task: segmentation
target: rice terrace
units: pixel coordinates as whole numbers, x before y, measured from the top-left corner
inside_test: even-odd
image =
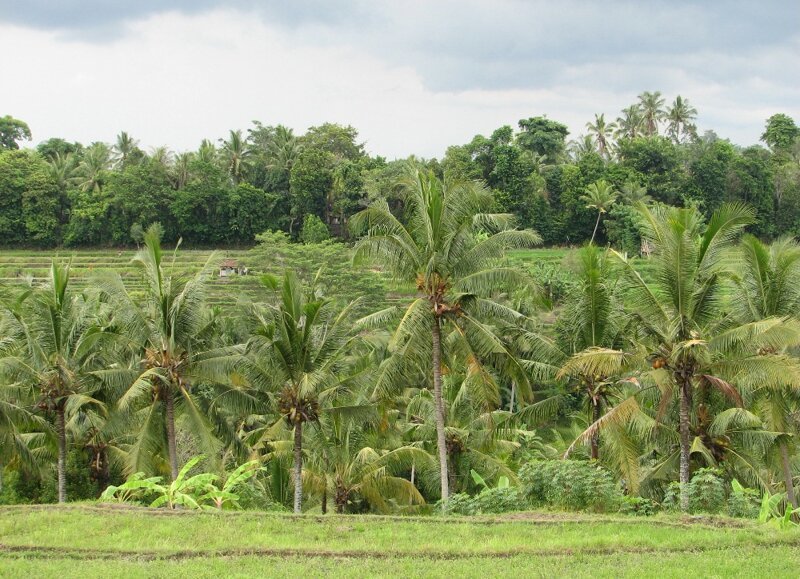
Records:
[[[661,3],[434,0],[427,2],[221,2],[104,3],[0,0],[0,41],[8,87],[0,93],[0,577],[116,577],[797,577],[800,563],[800,119],[796,49],[800,12],[788,2]]]

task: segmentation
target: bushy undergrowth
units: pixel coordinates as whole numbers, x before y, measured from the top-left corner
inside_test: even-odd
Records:
[[[532,461],[521,468],[519,474],[522,494],[532,506],[546,506],[568,510],[583,510],[595,512],[612,512],[618,510],[622,501],[622,491],[609,471],[595,463],[570,460],[547,460],[545,461]]]
[[[462,492],[449,497],[447,512],[451,514],[470,515],[492,514],[523,510],[527,507],[526,501],[521,497],[516,487],[485,489],[474,497]]]

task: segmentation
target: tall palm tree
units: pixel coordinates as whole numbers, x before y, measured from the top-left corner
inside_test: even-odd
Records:
[[[53,156],[47,159],[47,167],[48,173],[52,179],[57,185],[60,191],[64,192],[72,179],[76,168],[75,156],[70,153],[63,155],[57,151]]]
[[[111,153],[107,145],[101,142],[93,143],[93,144],[84,151],[80,162],[74,173],[73,179],[81,191],[88,192],[90,191],[96,194],[101,192],[104,181],[104,173],[109,170],[111,163]]]
[[[138,147],[138,141],[130,136],[127,132],[122,131],[117,135],[113,150],[113,154],[114,164],[117,169],[121,169],[127,166]]]
[[[141,303],[128,292],[118,274],[99,279],[98,284],[115,309],[115,322],[120,334],[126,337],[130,353],[129,362],[124,362],[124,351],[118,354],[121,361],[109,368],[95,373],[117,392],[119,411],[137,414],[138,427],[135,439],[128,452],[129,471],[154,471],[154,461],[166,442],[170,475],[174,481],[178,474],[178,455],[176,431],[176,415],[180,413],[187,418],[185,422],[209,456],[213,456],[218,446],[209,415],[195,395],[194,388],[199,382],[209,387],[220,386],[223,390],[216,395],[226,399],[236,398],[242,403],[247,403],[233,387],[227,387],[231,369],[237,357],[235,350],[214,347],[212,322],[205,300],[205,288],[210,273],[211,257],[204,268],[189,279],[182,279],[166,268],[160,241],[160,228],[155,224],[144,234],[144,247],[135,256],[133,262],[142,274],[144,282],[144,295]]]
[[[761,387],[777,388],[789,384],[796,388],[800,383],[800,373],[796,361],[775,352],[800,340],[796,325],[782,318],[770,318],[751,323],[737,323],[721,309],[725,277],[732,267],[726,257],[736,237],[753,220],[753,212],[744,205],[723,205],[705,224],[696,208],[641,207],[645,237],[653,244],[656,273],[652,285],[645,282],[625,255],[611,251],[619,265],[628,300],[643,342],[652,353],[654,382],[661,388],[664,408],[670,403],[676,390],[679,403],[679,416],[681,508],[687,511],[693,427],[699,438],[706,436],[711,420],[707,403],[711,391],[717,390],[737,405],[742,406],[741,391]]]
[[[377,201],[350,220],[355,232],[367,232],[355,247],[356,259],[367,258],[381,263],[398,279],[415,284],[418,296],[407,308],[395,335],[395,342],[409,358],[415,357],[420,361],[425,352],[431,355],[442,501],[445,506],[449,496],[445,423],[445,408],[442,396],[442,330],[444,324],[465,336],[468,344],[482,354],[507,352],[502,342],[480,318],[486,314],[517,319],[520,315],[491,298],[507,283],[522,278],[514,268],[498,267],[497,260],[507,248],[532,246],[541,242],[536,232],[513,230],[511,216],[485,213],[493,205],[492,194],[478,182],[440,180],[430,171],[410,165],[398,185],[403,190],[408,219],[405,224],[392,214],[385,200]],[[480,230],[487,233],[482,239],[476,235]],[[386,312],[374,317],[385,319]]]
[[[195,155],[197,160],[203,163],[213,164],[217,161],[218,152],[216,147],[213,142],[208,139],[203,139]]]
[[[665,115],[668,122],[668,135],[677,143],[681,142],[686,139],[696,138],[697,134],[696,127],[693,122],[697,116],[697,110],[689,104],[688,99],[683,99],[679,94],[672,105],[667,110]]]
[[[228,140],[222,141],[222,146],[220,150],[220,156],[224,165],[234,184],[238,184],[242,180],[247,169],[249,159],[252,155],[252,151],[248,145],[246,140],[243,136],[241,130],[232,131],[231,129]]]
[[[639,204],[647,204],[652,200],[647,193],[647,188],[639,184],[637,181],[629,180],[624,183],[620,189],[620,194],[624,201],[630,205],[635,206]]]
[[[638,96],[639,104],[642,116],[644,134],[647,136],[653,136],[658,134],[658,128],[659,122],[665,118],[664,99],[659,91],[651,92],[646,91]]]
[[[292,167],[302,149],[302,144],[293,133],[292,129],[286,127],[282,125],[278,125],[275,129],[275,133],[273,137],[266,146],[266,152],[267,168],[280,171],[288,173]]]
[[[793,239],[785,238],[775,241],[771,246],[767,246],[753,236],[745,236],[741,245],[744,266],[738,284],[738,295],[739,317],[744,323],[755,322],[779,316],[796,316],[800,299],[800,246]],[[783,473],[785,486],[790,503],[797,509],[797,500],[795,496],[789,450],[798,431],[798,421],[791,418],[798,412],[797,393],[787,387],[780,389],[760,389],[757,393],[757,406],[769,431],[783,433],[776,441]]]
[[[622,138],[631,139],[637,138],[643,134],[643,114],[640,106],[635,104],[623,109],[620,116],[616,119],[616,131],[615,135],[618,139]]]
[[[595,123],[587,122],[586,127],[590,134],[594,136],[595,141],[597,145],[597,150],[600,155],[607,159],[611,157],[611,145],[610,140],[616,127],[615,123],[606,123],[603,113],[599,115],[595,114]]]
[[[191,164],[195,157],[194,152],[183,152],[176,156],[170,172],[170,178],[174,188],[177,190],[183,189],[189,181],[191,177]]]
[[[597,152],[596,143],[595,139],[590,135],[582,135],[568,143],[568,152],[575,161],[579,161],[589,154]]]
[[[6,307],[6,318],[14,324],[13,341],[0,359],[0,374],[12,382],[28,388],[37,399],[37,409],[53,419],[58,451],[57,457],[58,501],[66,502],[66,461],[68,440],[67,423],[69,415],[88,405],[94,405],[102,409],[102,404],[91,395],[100,385],[91,372],[97,358],[103,331],[96,323],[97,304],[69,290],[69,267],[53,262],[47,283],[31,292],[14,307]]]
[[[152,148],[150,156],[151,159],[160,165],[165,168],[171,167],[175,156],[166,145]]]
[[[317,422],[328,401],[341,394],[344,357],[352,341],[352,325],[351,314],[355,302],[340,310],[334,302],[320,297],[314,288],[306,292],[294,272],[287,269],[282,281],[267,275],[263,280],[275,294],[276,302],[254,308],[254,328],[247,346],[248,355],[243,370],[250,381],[259,391],[269,394],[282,418],[293,431],[294,487],[294,513],[301,513],[303,494],[303,425]]]
[[[618,192],[615,190],[614,186],[606,181],[602,179],[587,186],[585,195],[582,195],[580,199],[585,203],[586,208],[597,210],[598,214],[594,229],[589,244],[593,244],[599,225],[602,215],[606,213],[616,201]]]

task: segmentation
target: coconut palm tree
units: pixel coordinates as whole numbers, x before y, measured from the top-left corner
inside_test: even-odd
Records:
[[[346,512],[349,505],[364,500],[371,510],[383,513],[389,512],[392,503],[409,507],[424,504],[424,499],[412,481],[400,476],[412,468],[431,470],[435,463],[433,457],[423,449],[410,445],[388,448],[382,447],[387,438],[380,435],[375,423],[368,421],[338,420],[328,420],[316,430],[309,446],[310,455],[305,472],[305,484],[323,497],[323,514],[326,510],[326,498],[329,494],[333,499],[335,511],[340,514]]]
[[[116,136],[116,141],[112,149],[113,153],[114,166],[118,169],[122,169],[126,167],[132,159],[133,155],[137,153],[138,147],[138,141],[130,136],[127,132],[122,131]]]
[[[595,226],[589,244],[593,244],[599,225],[602,215],[606,213],[616,201],[618,192],[615,190],[614,186],[606,181],[602,179],[587,186],[585,195],[582,195],[580,199],[585,203],[586,208],[597,210],[598,214]]]
[[[650,350],[653,369],[652,381],[661,389],[662,409],[667,409],[677,391],[679,414],[681,509],[688,510],[688,488],[693,429],[701,441],[706,438],[711,419],[708,402],[712,391],[718,391],[738,406],[742,405],[741,391],[753,390],[757,387],[781,388],[787,385],[800,386],[800,371],[795,360],[776,352],[800,340],[797,326],[783,318],[770,318],[750,323],[740,323],[724,313],[721,300],[725,277],[732,267],[726,257],[736,237],[754,219],[752,210],[743,205],[729,204],[721,207],[705,224],[696,208],[640,207],[645,237],[653,244],[656,273],[652,284],[646,283],[626,255],[611,251],[619,265],[627,299],[643,344]]]
[[[697,116],[697,110],[689,104],[688,99],[683,99],[679,94],[672,105],[667,110],[665,115],[668,122],[668,126],[667,130],[670,137],[677,143],[679,143],[686,139],[697,138],[697,129],[693,122]]]
[[[71,181],[76,168],[75,156],[70,153],[63,155],[57,151],[53,156],[47,159],[47,167],[48,173],[51,178],[57,185],[60,191],[64,192]]]
[[[599,115],[595,114],[595,119],[594,123],[588,122],[585,127],[594,138],[597,145],[597,150],[600,155],[607,159],[611,157],[611,144],[610,142],[613,132],[616,128],[615,123],[607,123],[604,118],[604,114]]]
[[[205,163],[212,164],[216,162],[218,155],[217,147],[208,139],[203,139],[198,150],[195,154],[196,159],[200,162]]]
[[[615,135],[617,139],[624,138],[629,139],[633,139],[642,135],[643,131],[643,114],[639,105],[632,105],[622,110],[621,115],[616,120],[616,131]]]
[[[630,180],[624,183],[620,189],[620,194],[625,202],[630,205],[635,206],[639,204],[647,204],[652,200],[647,193],[647,188],[639,184],[638,181]]]
[[[243,178],[247,170],[249,160],[253,153],[242,134],[241,130],[230,130],[228,140],[220,140],[222,144],[219,154],[225,168],[235,185],[239,183]]]
[[[639,106],[641,112],[643,125],[643,131],[646,136],[653,136],[658,134],[658,128],[659,122],[665,118],[664,99],[659,91],[651,92],[646,91],[638,96]]]
[[[120,334],[126,337],[129,353],[118,352],[119,361],[110,368],[96,372],[117,395],[119,411],[136,414],[138,426],[135,438],[128,451],[129,471],[155,471],[155,461],[165,444],[167,449],[168,467],[173,481],[178,475],[178,455],[176,429],[176,415],[183,414],[186,425],[202,446],[208,456],[214,456],[218,446],[209,412],[195,396],[195,387],[200,383],[209,388],[221,388],[214,396],[221,400],[234,400],[246,407],[247,401],[236,387],[229,385],[230,371],[237,358],[236,348],[216,348],[214,342],[214,322],[211,311],[206,307],[205,290],[213,257],[190,279],[182,279],[165,266],[160,240],[160,227],[154,224],[144,235],[144,247],[135,256],[133,262],[141,273],[144,281],[144,295],[142,300],[135,300],[127,290],[118,274],[98,279],[98,285],[114,308],[116,326]]]
[[[301,513],[303,494],[303,426],[317,422],[331,400],[340,395],[346,387],[343,368],[345,355],[353,340],[351,315],[355,302],[341,310],[332,300],[321,298],[313,287],[306,292],[293,271],[287,269],[282,281],[270,276],[263,277],[265,283],[275,294],[276,302],[253,307],[254,328],[247,346],[248,355],[242,370],[254,387],[273,402],[278,414],[293,431],[294,487],[294,513]]]
[[[480,354],[510,353],[491,327],[479,320],[486,315],[516,319],[521,316],[492,298],[506,283],[524,279],[516,269],[498,266],[497,260],[507,248],[532,246],[541,242],[536,232],[513,230],[511,216],[485,213],[493,204],[492,195],[483,185],[475,182],[440,180],[431,171],[410,165],[398,185],[403,192],[407,216],[405,225],[392,214],[385,200],[377,201],[350,220],[355,233],[366,232],[355,248],[356,259],[372,259],[386,267],[397,279],[415,284],[419,296],[407,307],[394,338],[395,347],[409,360],[414,359],[419,368],[427,354],[431,355],[442,502],[445,506],[449,495],[445,407],[442,395],[442,326],[465,335],[465,342]],[[390,382],[400,374],[400,364],[395,361],[386,365],[383,379]],[[388,310],[374,315],[371,319],[385,321],[394,311]],[[476,236],[483,230],[484,237]]]
[[[184,188],[191,178],[191,164],[195,157],[194,152],[185,152],[177,154],[171,168],[170,175],[171,181],[175,190],[180,190]]]
[[[581,135],[576,139],[569,142],[568,151],[571,156],[575,161],[579,161],[587,155],[591,153],[596,153],[597,151],[595,139],[590,135]]]
[[[275,129],[275,133],[272,139],[268,143],[266,147],[266,159],[268,168],[288,173],[292,167],[302,149],[302,144],[293,133],[292,129],[286,127],[282,125],[278,125]]]
[[[738,282],[738,298],[735,303],[739,306],[739,318],[746,324],[776,317],[796,315],[800,300],[800,246],[794,240],[787,238],[777,240],[771,246],[767,246],[754,237],[748,235],[742,240],[741,247],[744,267]],[[800,424],[794,418],[799,410],[797,393],[788,387],[781,389],[758,389],[756,405],[768,431],[783,433],[776,441],[787,494],[790,503],[797,509],[789,451]]]
[[[98,142],[84,150],[81,160],[74,172],[73,180],[81,191],[99,194],[102,189],[104,181],[104,173],[109,170],[111,163],[111,152],[106,144]]]
[[[66,502],[66,461],[68,440],[67,421],[70,415],[89,405],[94,405],[102,411],[104,406],[92,395],[100,386],[92,372],[99,353],[98,346],[104,334],[96,319],[98,304],[79,294],[72,292],[69,283],[69,266],[62,266],[53,261],[47,283],[24,294],[24,299],[9,307],[6,303],[5,317],[13,329],[3,356],[0,360],[0,375],[10,382],[29,389],[36,400],[36,408],[53,421],[58,451],[57,458],[58,501]]]

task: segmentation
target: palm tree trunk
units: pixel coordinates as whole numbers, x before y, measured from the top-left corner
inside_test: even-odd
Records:
[[[59,402],[56,407],[57,422],[56,426],[57,436],[58,454],[57,469],[58,503],[66,503],[66,488],[65,484],[66,470],[66,446],[65,415],[63,402]]]
[[[415,485],[415,463],[412,463],[411,473],[410,477],[410,481],[412,485]],[[2,474],[1,472],[0,475]]]
[[[599,460],[599,434],[596,430],[591,439],[591,459],[595,460]],[[592,403],[592,424],[595,424],[600,418],[600,408],[599,401],[593,398]]]
[[[688,484],[689,484],[690,440],[690,421],[688,385],[684,382],[680,387],[680,409],[679,413],[680,445],[680,467],[679,478],[681,487],[680,492],[680,507],[683,512],[687,512],[689,507]]]
[[[327,514],[327,497],[328,499],[327,490],[327,486],[323,491],[322,501],[321,506],[321,511],[323,515]]]
[[[295,424],[294,441],[294,514],[301,514],[302,496],[302,421]]]
[[[165,412],[169,460],[170,466],[171,480],[174,481],[178,475],[178,464],[176,442],[175,422],[174,411],[174,399],[172,390],[168,387],[165,392]]]
[[[599,224],[602,213],[598,211],[598,214],[596,222],[590,242],[590,244],[593,244],[595,237]]]
[[[787,446],[785,442],[780,442],[780,450],[781,458],[784,474],[785,483],[788,501],[792,506],[795,510],[798,506],[795,494],[794,492],[793,479]]]
[[[515,386],[515,381],[512,381],[511,386],[510,398],[509,407],[509,412],[513,413],[514,411],[514,405],[516,392],[514,391],[516,390]]]
[[[442,394],[441,355],[441,330],[439,317],[434,316],[432,336],[433,340],[433,373],[437,439],[440,470],[442,508],[445,509],[449,496],[448,462],[445,433],[445,415]]]

